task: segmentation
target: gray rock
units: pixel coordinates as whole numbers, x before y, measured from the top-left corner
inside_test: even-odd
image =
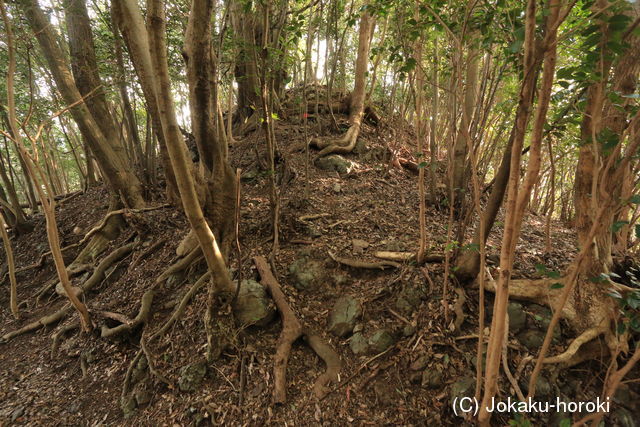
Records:
[[[198,363],[194,363],[183,367],[180,371],[180,377],[178,383],[180,390],[185,391],[193,391],[197,389],[201,383],[207,371],[206,365],[203,361]]]
[[[24,407],[18,407],[11,412],[11,420],[12,422],[16,422],[17,419],[23,416],[25,412]]]
[[[335,193],[340,193],[342,189],[341,184],[339,183],[335,183],[332,188]]]
[[[137,406],[141,406],[146,404],[150,402],[152,397],[152,393],[149,389],[150,385],[148,381],[143,381],[136,384],[133,389],[133,395],[137,404]]]
[[[355,167],[355,163],[339,155],[329,155],[329,156],[317,158],[314,163],[318,169],[329,171],[335,171],[341,173],[348,173]]]
[[[289,270],[294,286],[299,290],[309,290],[316,287],[322,280],[324,278],[325,272],[323,265],[319,261],[303,258],[295,261],[290,265]]]
[[[275,317],[275,308],[262,285],[253,280],[243,280],[241,284],[237,300],[235,302],[233,308],[234,315],[239,324],[246,325],[265,326]]]
[[[256,169],[252,169],[245,172],[241,175],[241,180],[246,181],[250,181],[256,178],[259,174],[258,170]]]
[[[427,388],[434,389],[440,388],[443,384],[443,376],[442,372],[438,369],[426,369],[423,373],[421,382],[422,386]]]
[[[541,331],[536,329],[531,329],[518,334],[516,338],[529,350],[532,351],[538,350],[541,346],[543,342],[545,334]]]
[[[421,304],[422,300],[426,298],[426,294],[423,289],[413,285],[409,285],[403,289],[396,299],[395,304],[396,308],[402,313],[407,315],[413,313]]]
[[[458,399],[465,397],[472,397],[474,393],[475,385],[475,379],[471,377],[463,377],[455,382],[451,385],[450,394],[451,404]]]
[[[136,406],[136,402],[133,394],[129,394],[126,396],[121,397],[120,402],[120,406],[123,413],[125,419],[129,418],[135,415]]]
[[[552,395],[552,386],[548,379],[542,375],[538,377],[535,389],[535,397],[548,397]]]
[[[369,338],[368,343],[370,348],[370,352],[377,354],[382,352],[386,350],[390,347],[395,343],[395,338],[387,329],[381,329],[373,333],[373,335]]]
[[[413,370],[420,370],[424,369],[427,365],[429,358],[427,355],[424,354],[419,357],[410,365],[410,369]]]
[[[344,337],[350,334],[353,330],[357,321],[362,315],[363,311],[360,302],[355,298],[351,296],[343,296],[336,301],[329,315],[328,325],[330,332],[340,337]]]
[[[138,361],[132,372],[131,382],[136,383],[144,379],[147,375],[147,369],[148,365],[146,357],[143,355]]]
[[[316,226],[312,224],[306,224],[305,227],[305,233],[312,237],[316,238],[322,236],[322,230],[320,229]]]
[[[526,315],[521,304],[515,302],[511,302],[508,306],[509,324],[509,331],[515,334],[523,330],[526,324]]]
[[[403,329],[402,333],[404,337],[409,337],[415,334],[416,332],[416,327],[412,325],[406,325]]]
[[[532,313],[534,318],[530,319],[529,326],[533,328],[536,328],[546,333],[552,317],[552,312],[548,307],[544,307],[536,304],[532,304],[527,306]],[[560,338],[561,332],[561,326],[559,323],[554,330],[553,336],[555,340],[556,339]]]
[[[341,273],[332,274],[333,282],[336,286],[343,286],[347,284],[349,280],[349,276],[345,274]]]
[[[351,350],[355,355],[359,355],[363,354],[367,352],[369,348],[368,343],[365,337],[360,333],[356,333],[349,339],[349,345]]]
[[[362,254],[366,248],[370,246],[369,242],[359,239],[353,239],[352,241],[353,253],[356,254]]]
[[[385,250],[396,252],[400,252],[404,251],[405,247],[404,243],[400,241],[394,240],[390,240],[392,241],[387,242],[385,246]]]

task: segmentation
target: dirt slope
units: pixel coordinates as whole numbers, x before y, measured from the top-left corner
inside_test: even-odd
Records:
[[[476,290],[469,288],[461,308],[467,315],[460,331],[452,332],[442,305],[443,263],[431,263],[420,269],[408,262],[395,269],[375,270],[349,267],[332,260],[330,255],[372,262],[375,250],[412,251],[416,248],[418,203],[416,177],[407,170],[388,167],[388,145],[409,158],[412,151],[412,133],[397,125],[364,126],[362,138],[368,146],[363,154],[348,156],[348,172],[320,170],[299,148],[306,135],[319,132],[314,121],[307,130],[294,115],[277,122],[276,133],[280,151],[279,176],[282,188],[281,247],[275,261],[276,275],[292,308],[304,324],[319,333],[339,354],[343,362],[340,385],[321,401],[312,398],[311,387],[325,365],[303,342],[294,345],[288,369],[288,402],[278,407],[271,404],[273,381],[272,357],[281,328],[279,319],[263,327],[237,328],[235,342],[215,364],[206,366],[206,372],[193,391],[182,391],[186,367],[198,367],[204,358],[206,341],[202,325],[207,292],[199,291],[179,321],[150,348],[154,368],[169,380],[169,385],[147,375],[136,388],[138,408],[125,417],[121,408],[121,390],[127,369],[139,348],[141,330],[113,340],[99,337],[102,324],[114,326],[109,314],[115,312],[133,319],[140,308],[140,299],[161,272],[177,258],[175,249],[187,230],[186,220],[176,208],[164,208],[130,217],[130,226],[96,262],[137,235],[145,234],[137,248],[107,271],[106,279],[85,298],[98,327],[89,335],[73,330],[66,334],[56,355],[52,356],[52,336],[76,319],[72,316],[51,328],[42,328],[0,345],[0,425],[199,425],[214,424],[341,425],[345,424],[446,425],[463,423],[450,408],[453,395],[471,395],[475,372]],[[267,176],[253,147],[264,142],[258,130],[231,147],[232,165],[243,169],[240,235],[243,279],[258,278],[252,262],[253,256],[269,254],[271,243]],[[49,258],[41,267],[32,268],[18,276],[22,318],[14,321],[8,311],[8,286],[0,287],[0,336],[63,306],[64,300],[48,291],[36,302],[36,294],[56,275]],[[553,223],[553,254],[544,256],[543,218],[529,217],[517,255],[517,276],[536,277],[536,263],[558,270],[568,263],[576,245],[571,231]],[[78,241],[107,212],[106,192],[93,189],[62,203],[57,212],[64,246]],[[557,376],[546,376],[547,397],[562,395],[573,400],[588,400],[597,395],[602,379],[594,375],[584,376],[584,369],[600,373],[603,367],[593,362]],[[204,264],[173,277],[159,289],[145,336],[158,329],[190,286],[204,271]],[[340,296],[355,296],[364,309],[355,329],[368,348],[356,356],[352,336],[340,339],[328,331],[327,320],[334,303]],[[521,329],[514,328],[509,357],[512,372],[526,356],[536,354],[526,346],[543,332],[544,314],[542,307],[524,306]],[[18,268],[33,264],[47,249],[43,218],[37,218],[36,231],[15,241]],[[446,240],[446,211],[428,208],[430,251],[441,254]],[[616,407],[618,420],[638,410],[638,382],[624,389],[628,396]],[[499,253],[500,232],[491,237],[489,255]],[[308,286],[299,286],[300,270],[313,276]],[[539,418],[550,425],[559,422],[564,415]],[[572,331],[564,331],[557,341],[558,350]],[[507,423],[509,416],[494,417],[496,424]],[[237,272],[237,255],[233,253],[231,267]],[[71,261],[77,249],[66,254]],[[449,312],[453,315],[454,291]]]

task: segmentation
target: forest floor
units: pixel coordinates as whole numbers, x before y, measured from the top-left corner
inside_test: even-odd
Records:
[[[282,176],[280,248],[275,259],[275,274],[290,305],[302,323],[320,334],[338,353],[343,363],[339,384],[320,402],[310,392],[316,378],[326,369],[323,362],[301,341],[293,346],[287,374],[287,403],[273,406],[273,356],[282,325],[278,318],[263,327],[238,327],[236,343],[213,364],[203,364],[206,342],[203,325],[206,290],[200,291],[168,333],[149,348],[155,369],[170,380],[168,385],[148,377],[137,392],[138,408],[124,416],[120,396],[127,368],[139,349],[140,331],[117,339],[100,338],[99,325],[110,322],[109,311],[134,318],[142,296],[164,269],[177,259],[176,248],[189,227],[180,210],[166,207],[130,217],[135,226],[128,228],[96,262],[143,230],[145,242],[107,271],[105,280],[84,297],[98,327],[88,335],[76,330],[67,333],[56,354],[52,355],[52,335],[76,320],[73,315],[51,328],[41,328],[0,345],[0,425],[8,425],[258,425],[449,425],[466,423],[453,412],[451,402],[455,396],[473,396],[477,339],[478,287],[449,284],[449,323],[445,319],[442,297],[444,262],[429,263],[421,268],[410,262],[384,270],[356,268],[337,263],[331,256],[374,262],[374,251],[416,251],[418,236],[418,200],[416,176],[407,170],[389,167],[385,162],[388,145],[409,155],[415,151],[413,133],[394,124],[365,125],[361,137],[367,148],[360,155],[346,155],[343,173],[319,169],[298,147],[305,137],[305,126],[289,117],[276,122],[275,134],[279,145]],[[261,129],[234,143],[229,154],[233,165],[243,169],[240,238],[242,253],[242,278],[259,280],[251,257],[270,254],[269,175],[261,171],[254,145],[264,145]],[[514,277],[539,277],[537,263],[558,271],[568,264],[577,250],[573,232],[554,220],[551,231],[552,253],[544,255],[544,218],[528,214],[517,250]],[[8,309],[8,285],[0,287],[0,336],[65,305],[64,299],[48,291],[37,301],[36,294],[56,276],[49,257],[41,267],[32,268],[18,275],[22,319],[14,320]],[[512,303],[508,364],[524,389],[532,366],[520,362],[536,355],[550,315],[548,309],[532,304]],[[539,400],[592,401],[600,392],[607,364],[593,360],[563,371],[547,370],[539,384]],[[94,188],[59,204],[57,214],[63,246],[79,241],[106,213],[109,201],[105,190]],[[160,288],[147,329],[155,330],[171,314],[174,304],[204,271],[203,266],[171,279]],[[363,309],[354,334],[341,339],[328,331],[327,320],[335,301],[344,296],[356,297]],[[48,250],[43,217],[36,216],[36,230],[14,241],[18,269],[34,263]],[[634,425],[633,415],[640,415],[639,382],[622,386],[609,420],[618,425]],[[447,207],[427,207],[427,223],[430,252],[442,254],[446,241]],[[187,367],[204,366],[191,391],[181,391]],[[534,415],[533,424],[557,425],[571,413]],[[499,255],[501,233],[498,225],[488,244],[489,263]],[[466,299],[460,307],[466,316],[458,331],[453,325],[454,305],[463,291]],[[562,351],[573,334],[564,327],[551,351]],[[492,419],[496,425],[506,425],[513,416],[499,414]],[[515,394],[505,382],[501,399]],[[230,264],[237,274],[237,255],[233,253]],[[78,248],[65,254],[68,263],[75,257]],[[488,294],[487,314],[493,300]],[[628,378],[638,378],[637,368]],[[310,122],[311,134],[318,124]]]

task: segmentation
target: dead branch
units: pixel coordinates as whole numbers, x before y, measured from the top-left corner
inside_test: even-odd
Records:
[[[351,259],[347,258],[337,257],[332,252],[328,252],[329,256],[335,261],[341,264],[356,268],[375,269],[383,270],[387,268],[400,268],[401,264],[392,261],[370,262]]]
[[[411,252],[380,251],[376,251],[373,255],[374,257],[391,261],[395,261],[402,262],[409,261],[415,259],[415,253]],[[424,256],[424,261],[428,263],[436,263],[444,261],[444,256],[440,254],[428,254]]]
[[[85,235],[79,242],[70,246],[77,246],[81,245],[85,243],[93,236],[102,230],[106,225],[111,217],[118,215],[124,215],[132,213],[137,213],[146,212],[161,209],[172,206],[169,204],[164,204],[162,205],[142,208],[136,209],[123,209],[115,210],[108,212],[99,224],[95,226],[90,230]]]

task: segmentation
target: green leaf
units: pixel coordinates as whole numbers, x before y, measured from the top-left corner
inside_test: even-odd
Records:
[[[559,272],[550,270],[545,266],[541,264],[536,264],[535,267],[536,270],[539,274],[549,278],[553,278],[556,279],[561,277],[561,275]]]
[[[616,233],[621,230],[624,226],[625,225],[629,224],[629,221],[624,220],[620,220],[613,223],[611,227],[613,233]]]
[[[549,289],[553,289],[552,290],[556,289],[560,289],[564,288],[564,285],[562,283],[556,282],[549,286]]]
[[[640,195],[633,195],[629,200],[630,203],[638,205],[640,204]]]
[[[559,427],[571,427],[572,425],[572,420],[569,418],[565,418],[561,420],[559,424]]]
[[[640,224],[636,224],[635,227],[635,232],[636,238],[640,238]]]
[[[427,166],[429,164],[425,161],[422,162],[418,164],[418,168],[421,169]]]

